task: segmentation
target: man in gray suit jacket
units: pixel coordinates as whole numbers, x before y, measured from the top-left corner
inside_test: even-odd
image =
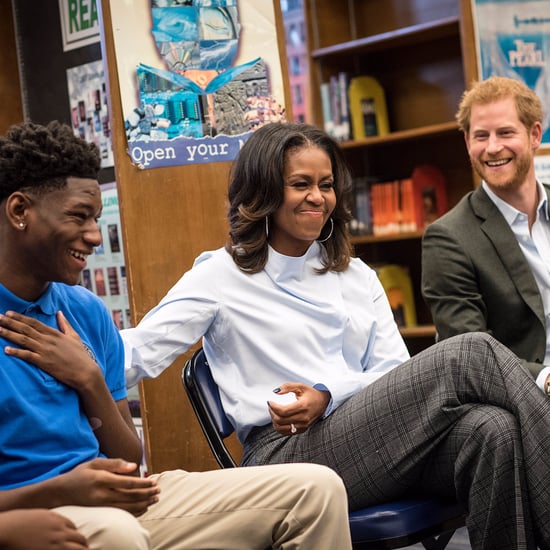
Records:
[[[534,169],[534,156],[542,138],[542,107],[539,99],[530,89],[514,80],[500,77],[493,77],[477,84],[463,96],[457,115],[473,167],[482,180],[481,186],[468,194],[449,212],[427,228],[422,243],[422,293],[431,310],[438,336],[442,339],[461,333],[475,331],[488,331],[521,358],[541,388],[548,390],[550,355],[547,319],[550,313],[550,226],[548,205],[550,189],[537,181]]]

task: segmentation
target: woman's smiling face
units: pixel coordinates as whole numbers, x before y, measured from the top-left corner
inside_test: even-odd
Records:
[[[304,254],[314,240],[318,239],[324,226],[329,219],[336,205],[336,199],[331,160],[324,150],[315,146],[305,146],[291,149],[285,155],[284,184],[284,201],[270,219],[269,236],[270,244],[277,252],[290,256],[300,256]]]

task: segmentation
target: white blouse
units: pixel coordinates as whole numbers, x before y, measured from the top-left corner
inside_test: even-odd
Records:
[[[121,331],[125,346],[127,384],[132,386],[142,379],[156,377],[181,354],[203,337],[203,346],[221,395],[224,410],[236,428],[242,442],[252,427],[271,423],[266,402],[274,397],[273,390],[285,382],[301,382],[331,392],[330,412],[352,395],[407,359],[408,351],[400,335],[383,288],[375,272],[360,259],[354,258],[345,272],[318,275],[314,270],[320,267],[321,246],[315,241],[303,257],[286,257],[270,248],[267,265],[262,272],[252,275],[241,272],[224,248],[202,254],[155,308],[151,310],[135,328]]]

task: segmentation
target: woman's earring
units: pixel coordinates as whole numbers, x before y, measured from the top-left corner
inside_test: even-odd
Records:
[[[25,224],[23,222],[19,222],[19,227],[23,229],[24,227],[25,229]]]
[[[332,236],[334,228],[334,223],[332,217],[330,219],[331,224],[331,228],[329,233],[327,237],[321,240],[318,239],[317,242],[322,243],[326,242]]]
[[[267,215],[265,218],[265,227],[266,237],[269,237],[269,219]]]

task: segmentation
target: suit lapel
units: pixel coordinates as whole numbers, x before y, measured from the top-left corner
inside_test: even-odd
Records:
[[[532,310],[545,327],[543,306],[538,287],[530,268],[521,250],[514,234],[505,219],[496,206],[480,186],[472,195],[471,202],[474,213],[482,220],[480,227],[494,246],[496,251],[516,288],[526,303]]]

